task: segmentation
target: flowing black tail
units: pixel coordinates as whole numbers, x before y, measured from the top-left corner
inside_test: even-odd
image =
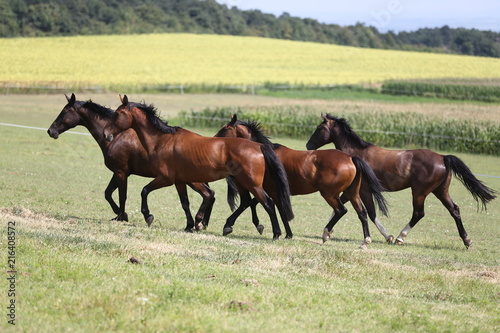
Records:
[[[448,170],[452,170],[456,178],[458,178],[471,194],[479,206],[479,200],[481,200],[482,208],[486,210],[486,204],[490,201],[496,198],[496,191],[488,187],[481,181],[476,178],[472,173],[470,169],[466,166],[464,162],[457,157],[453,155],[447,155],[443,156],[445,165]]]
[[[378,179],[373,170],[364,160],[359,157],[354,156],[356,157],[352,157],[353,162],[355,165],[357,170],[360,171],[363,177],[363,181],[366,181],[369,185],[372,192],[372,196],[373,196],[381,212],[386,216],[388,216],[387,202],[385,198],[381,193],[385,190]]]
[[[290,197],[290,192],[287,175],[285,170],[281,162],[278,157],[274,151],[272,146],[267,144],[261,144],[261,150],[263,153],[266,165],[266,168],[269,173],[274,181],[276,187],[276,191],[278,202],[276,203],[279,207],[282,217],[288,221],[292,220],[294,218],[294,214],[292,209]]]

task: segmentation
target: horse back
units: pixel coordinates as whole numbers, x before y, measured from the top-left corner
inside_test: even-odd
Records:
[[[163,154],[161,160],[166,162],[166,167],[170,176],[177,181],[198,182],[208,182],[217,180],[232,175],[237,176],[237,174],[242,172],[247,173],[249,168],[260,168],[265,169],[264,161],[262,153],[260,149],[260,144],[243,139],[235,138],[204,137],[196,134],[181,133],[172,140],[167,141],[162,148]]]
[[[347,187],[353,180],[356,174],[356,169],[350,156],[338,150],[316,150],[302,151],[290,149],[282,146],[276,149],[276,153],[282,162],[288,176],[291,191],[292,195],[313,193],[330,184],[335,184],[343,188]]]
[[[372,168],[383,186],[388,190],[395,191],[410,187],[414,184],[420,184],[435,183],[445,179],[448,173],[444,164],[443,156],[437,153],[427,149],[401,150],[391,150],[385,149],[375,146],[371,146],[356,154],[367,162]]]

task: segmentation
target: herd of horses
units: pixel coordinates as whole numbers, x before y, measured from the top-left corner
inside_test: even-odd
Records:
[[[155,218],[150,212],[148,204],[148,193],[160,188],[175,185],[187,220],[185,231],[201,230],[207,227],[215,200],[215,194],[207,183],[225,178],[228,185],[228,203],[233,211],[223,227],[223,235],[230,234],[239,215],[250,206],[252,213],[252,220],[259,233],[263,233],[264,226],[260,224],[255,207],[260,203],[269,216],[273,231],[273,239],[277,240],[282,234],[275,208],[277,208],[288,239],[294,237],[289,223],[294,217],[290,196],[319,192],[334,212],[323,231],[323,243],[329,239],[335,225],[347,211],[344,205],[349,200],[361,221],[364,237],[362,247],[366,247],[371,241],[367,218],[373,222],[388,243],[404,244],[404,238],[424,215],[424,201],[431,192],[440,200],[454,219],[464,244],[468,248],[472,243],[463,226],[459,208],[450,197],[449,190],[452,174],[456,176],[482,207],[495,198],[497,193],[475,177],[467,166],[456,156],[439,154],[426,149],[404,150],[387,150],[365,141],[354,132],[346,120],[329,115],[322,115],[322,121],[306,144],[307,150],[295,150],[271,142],[257,122],[241,122],[234,114],[228,123],[222,127],[214,137],[205,137],[179,127],[174,127],[160,119],[154,106],[129,101],[127,96],[120,96],[121,105],[114,111],[91,101],[79,101],[73,93],[47,132],[54,139],[64,132],[79,125],[86,127],[101,148],[106,166],[112,171],[113,175],[105,191],[105,197],[116,215],[114,220],[129,221],[125,208],[127,193],[127,179],[132,174],[154,179],[141,190],[141,211],[149,227]],[[377,218],[376,206],[384,216],[388,214],[387,204],[383,195],[383,191],[397,191],[411,187],[413,199],[413,213],[411,219],[396,238],[389,234]],[[202,196],[202,203],[194,219],[191,213],[187,185]],[[337,149],[315,150],[331,141]],[[112,195],[118,189],[119,204],[113,200]],[[240,199],[236,206],[237,195]]]

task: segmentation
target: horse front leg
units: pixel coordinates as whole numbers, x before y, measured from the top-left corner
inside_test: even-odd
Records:
[[[124,174],[120,174],[119,179],[118,192],[119,190],[119,200],[120,212],[116,219],[119,221],[127,221],[128,223],[128,216],[126,212],[125,211],[125,207],[127,198],[128,176]]]
[[[233,232],[233,227],[236,220],[252,203],[252,200],[249,192],[245,190],[241,190],[240,193],[240,204],[238,208],[229,216],[223,228],[223,236],[227,236],[229,234]]]
[[[347,208],[343,205],[341,200],[338,194],[334,193],[329,189],[325,189],[320,191],[320,193],[327,203],[333,208],[333,212],[327,225],[325,226],[322,237],[323,243],[327,242],[331,238],[331,234],[334,227],[341,217],[347,213]]]
[[[252,216],[252,222],[256,228],[260,235],[262,235],[264,230],[264,225],[261,225],[259,220],[256,208],[258,201],[254,198],[252,201],[250,205]]]
[[[373,199],[372,195],[371,190],[363,188],[363,185],[360,191],[360,196],[363,204],[370,219],[376,226],[379,231],[385,239],[388,244],[394,244],[394,236],[388,232],[386,228],[381,224],[377,217],[376,212],[376,208]],[[362,182],[362,186],[363,184],[365,182]]]
[[[198,231],[207,228],[215,200],[215,193],[207,184],[201,183],[188,183],[187,185],[202,196],[202,203],[195,217],[195,230]]]
[[[104,195],[105,195],[105,199],[107,200],[111,207],[114,213],[118,215],[120,214],[120,209],[118,205],[115,202],[112,197],[113,192],[118,188],[118,183],[116,174],[113,174],[113,175],[107,187],[106,187]],[[117,220],[118,216],[112,219],[113,220]]]
[[[193,227],[194,229],[195,225],[190,209],[190,205],[188,197],[186,183],[175,183],[175,186],[177,190],[181,203],[182,208],[184,211],[186,216],[187,222],[185,230],[187,232],[193,232]]]
[[[157,177],[143,188],[141,192],[141,211],[149,228],[154,220],[154,216],[150,212],[147,201],[149,193],[160,188],[172,185],[172,182],[166,180],[161,177]]]
[[[280,228],[275,209],[275,204],[273,200],[269,197],[265,191],[261,187],[261,191],[256,190],[254,194],[256,199],[260,202],[268,214],[270,218],[272,226],[273,232],[273,240],[278,240],[282,233]],[[288,223],[285,223],[285,228],[287,228],[287,238],[291,238],[292,233],[289,227],[287,227]]]
[[[402,229],[400,233],[396,239],[396,244],[401,245],[404,243],[404,239],[412,229],[425,215],[424,208],[424,204],[426,196],[413,196],[413,212],[412,217],[409,223]]]
[[[368,223],[367,218],[367,214],[366,210],[361,201],[359,198],[354,198],[351,202],[353,206],[357,213],[358,217],[361,222],[364,235],[364,240],[361,246],[359,247],[362,249],[367,249],[367,246],[372,242],[371,240]]]

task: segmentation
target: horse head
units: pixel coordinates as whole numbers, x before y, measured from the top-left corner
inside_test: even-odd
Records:
[[[107,141],[112,141],[116,135],[132,127],[132,116],[130,112],[130,106],[127,95],[123,96],[119,95],[120,100],[122,104],[118,107],[112,117],[110,122],[106,125],[103,132],[104,136]]]
[[[230,121],[225,125],[216,133],[215,137],[233,137],[231,138],[239,137],[238,132],[238,127],[237,122],[238,122],[236,114],[232,114],[231,117]]]
[[[312,150],[317,149],[330,142],[332,142],[332,137],[331,139],[333,129],[336,125],[335,117],[332,117],[328,115],[321,114],[322,120],[323,120],[317,127],[315,131],[311,136],[306,145],[307,150]]]
[[[80,122],[80,117],[77,111],[77,109],[79,106],[74,93],[72,93],[71,97],[65,96],[67,100],[67,103],[58,116],[51,125],[47,131],[48,135],[56,140],[60,134],[68,130],[77,126]]]

